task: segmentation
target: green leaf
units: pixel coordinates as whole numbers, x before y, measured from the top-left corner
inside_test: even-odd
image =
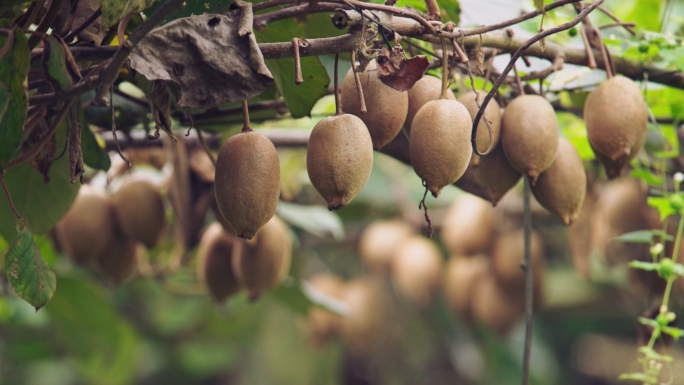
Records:
[[[684,265],[677,263],[672,267],[672,272],[677,275],[680,276],[684,277]]]
[[[656,352],[654,349],[647,346],[643,346],[638,349],[639,352],[643,354],[646,358],[656,360],[667,362],[671,362],[673,361],[673,357],[666,355],[662,355]]]
[[[18,212],[27,220],[34,234],[43,234],[50,230],[62,218],[73,202],[80,187],[79,183],[73,184],[70,181],[69,157],[65,156],[53,163],[48,174],[49,182],[45,183],[42,174],[29,164],[22,164],[8,170],[3,178],[7,186]],[[0,234],[9,242],[13,241],[16,234],[12,225],[13,215],[6,200],[3,196],[0,200]],[[56,148],[63,148],[66,126],[64,122],[56,134]]]
[[[42,307],[51,299],[55,292],[56,284],[56,278],[54,273],[50,271],[38,248],[28,227],[25,220],[22,219],[15,222],[16,236],[16,240],[5,257],[5,267],[8,281],[19,296],[33,306],[37,311]]]
[[[534,0],[534,5],[537,10],[541,10],[544,6],[544,0]]]
[[[301,282],[291,277],[287,277],[276,289],[269,291],[267,295],[272,296],[296,312],[302,314],[307,314],[309,309],[313,306],[321,307],[327,310],[340,315],[345,315],[349,312],[346,304],[316,289],[312,286],[305,282]]]
[[[0,121],[2,121],[2,119],[8,107],[10,99],[10,95],[9,90],[5,84],[1,83],[0,84]]]
[[[676,340],[677,340],[683,336],[684,336],[684,330],[677,328],[668,326],[663,328],[663,333],[670,335],[670,336]]]
[[[620,12],[627,7],[617,7],[615,10],[618,16],[625,22],[635,22],[638,28],[645,30],[656,31],[660,31],[660,19],[661,9],[664,3],[662,0],[640,0],[633,2],[633,7],[626,12]]]
[[[460,21],[460,12],[461,14],[460,4],[458,0],[437,0],[444,21],[451,21],[458,25]]]
[[[640,230],[623,234],[611,240],[626,243],[644,243],[648,244],[652,243],[655,237],[664,238],[664,240],[671,240],[673,239],[672,235],[664,234],[662,230]]]
[[[638,317],[637,319],[639,323],[650,327],[654,329],[658,329],[659,327],[659,325],[657,321],[649,318],[643,317]]]
[[[654,186],[662,186],[662,178],[661,178],[650,171],[646,169],[636,169],[631,172],[630,176],[633,178],[637,178],[643,180],[648,184]]]
[[[43,72],[45,73],[46,77],[56,92],[63,91],[69,88],[73,85],[73,80],[67,68],[66,56],[63,47],[57,39],[47,34],[43,39],[44,48],[43,55]]]
[[[27,84],[27,76],[29,68],[30,56],[26,37],[21,28],[14,28],[13,33],[14,39],[11,49],[0,61],[0,82],[8,87],[10,91],[10,97],[6,112],[0,121],[0,165],[0,169],[6,168],[7,163],[20,145],[23,135],[23,127],[28,107]],[[8,38],[5,34],[0,34],[0,46],[4,45]]]
[[[657,209],[660,215],[661,222],[668,217],[677,213],[670,203],[670,199],[667,197],[648,197],[647,201],[648,205]]]
[[[101,170],[108,171],[111,165],[111,160],[107,152],[99,145],[94,133],[88,128],[84,127],[81,131],[81,143],[84,163],[90,167]]]
[[[280,201],[278,205],[277,210],[278,215],[284,220],[292,225],[300,228],[314,235],[325,238],[329,237],[339,241],[343,239],[345,235],[342,221],[336,213],[330,211],[323,206],[317,206],[299,205]]]
[[[659,263],[646,262],[638,261],[632,261],[628,263],[628,266],[632,268],[647,271],[657,271],[660,265]]]
[[[299,85],[294,84],[295,72],[294,59],[267,60],[266,62],[274,78],[277,88],[283,96],[290,112],[294,118],[309,116],[314,104],[327,93],[327,89],[330,82],[327,72],[318,57],[302,57],[301,66],[304,82]],[[271,23],[262,31],[255,31],[257,39],[260,43],[288,41],[295,37],[302,38],[308,37],[303,29],[296,24],[292,19]]]
[[[618,379],[621,380],[629,380],[641,382],[647,384],[657,384],[658,382],[657,378],[654,378],[644,373],[625,373],[627,374],[623,374],[619,375]]]
[[[156,0],[102,0],[101,4],[102,14],[102,23],[104,28],[107,29],[114,25],[118,24],[123,17],[130,13],[139,13],[151,6]]]

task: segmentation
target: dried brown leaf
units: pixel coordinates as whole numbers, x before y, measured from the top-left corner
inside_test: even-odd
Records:
[[[71,183],[73,183],[77,180],[83,180],[82,176],[85,171],[81,143],[81,136],[82,126],[76,121],[74,121],[68,135],[68,146],[70,170]]]
[[[169,93],[167,85],[167,81],[160,81],[162,80],[152,82],[152,91],[146,96],[151,109],[152,116],[155,122],[155,135],[148,138],[153,139],[159,138],[159,133],[160,129],[166,132],[169,136],[175,140],[177,140],[172,130],[171,110],[169,97]]]
[[[394,50],[390,55],[384,54],[379,56],[377,60],[377,70],[378,78],[386,85],[400,91],[406,91],[412,88],[417,81],[422,78],[429,65],[428,59],[424,56],[417,56],[407,59],[401,53],[401,60],[398,60],[398,54]]]
[[[86,45],[99,46],[104,38],[105,32],[102,20],[102,16],[100,16],[86,28],[78,34],[79,45]],[[90,18],[100,7],[100,0],[79,0],[72,13],[72,29],[78,28],[80,26]]]

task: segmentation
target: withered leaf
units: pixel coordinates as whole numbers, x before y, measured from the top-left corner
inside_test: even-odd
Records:
[[[395,52],[388,55],[386,52],[377,58],[377,70],[378,78],[386,85],[400,91],[405,91],[411,89],[416,82],[422,78],[429,65],[428,59],[424,56],[415,56],[409,59],[403,58],[397,61],[397,56]]]
[[[152,116],[155,122],[155,134],[148,137],[150,139],[154,139],[159,138],[159,133],[160,129],[164,131],[175,140],[177,140],[172,131],[171,111],[167,81],[160,80],[152,82],[152,91],[147,95],[147,99],[150,105]]]
[[[251,6],[245,6],[241,1],[236,1],[238,7],[225,15],[209,14],[178,19],[156,29],[146,36],[130,56],[130,66],[151,81],[158,80],[170,80],[180,85],[182,93],[178,106],[185,107],[208,109],[224,103],[245,100],[263,92],[271,85],[273,78],[265,63],[253,33],[245,31],[245,25],[240,21],[251,16]]]
[[[76,5],[72,13],[73,22],[72,25],[72,30],[77,28],[89,19],[100,7],[100,0],[79,0]],[[78,34],[79,44],[88,45],[99,46],[104,38],[105,30],[103,26],[102,16],[100,16],[86,28]]]
[[[81,143],[81,135],[82,127],[80,123],[75,120],[72,120],[72,125],[68,133],[68,146],[70,170],[71,183],[73,183],[77,180],[82,180],[82,176],[85,171]]]

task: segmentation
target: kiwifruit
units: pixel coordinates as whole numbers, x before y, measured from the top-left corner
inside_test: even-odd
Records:
[[[217,160],[215,183],[214,187],[218,206],[225,219],[231,224],[240,238],[250,239],[273,217],[279,199],[280,183],[280,166],[277,152],[272,142],[263,135],[253,131],[245,131],[232,136],[221,148]]]
[[[590,278],[590,259],[592,251],[592,246],[595,229],[592,223],[592,216],[595,210],[597,197],[594,190],[590,188],[587,192],[581,208],[579,216],[573,225],[568,227],[568,245],[570,250],[572,263],[575,269],[579,275],[585,278]]]
[[[134,177],[125,181],[119,189],[113,194],[111,199],[120,228],[126,237],[143,244],[150,249],[157,244],[165,224],[165,215],[163,199],[158,187],[146,180]]]
[[[137,263],[138,253],[138,243],[129,238],[119,229],[118,225],[115,221],[113,236],[105,246],[103,251],[95,261],[100,270],[115,284],[120,284],[134,272]]]
[[[487,105],[484,113],[478,125],[476,138],[477,148],[480,153],[486,152],[488,149],[496,147],[499,141],[500,136],[501,118],[501,113],[500,108],[493,99]],[[487,93],[482,91],[469,91],[458,99],[468,110],[473,120],[479,111],[478,102],[481,104]],[[489,122],[488,126],[485,119]]]
[[[441,79],[430,75],[425,75],[419,80],[418,80],[408,92],[408,110],[405,122],[404,123],[404,130],[410,134],[411,125],[418,110],[429,101],[440,99],[442,83]],[[447,90],[447,99],[456,100],[456,98],[451,90]]]
[[[519,182],[522,176],[520,172],[513,168],[504,153],[501,142],[491,152],[484,156],[479,157],[479,162],[475,170],[475,175],[477,179],[484,187],[488,191],[490,200],[493,205],[497,204],[501,198]]]
[[[441,239],[447,250],[451,253],[465,256],[488,252],[494,240],[495,230],[493,220],[494,211],[490,204],[480,198],[470,194],[463,194],[454,201],[448,210],[443,220],[441,228]]]
[[[377,340],[386,326],[385,315],[386,311],[382,288],[379,281],[371,278],[360,278],[350,281],[346,284],[343,301],[348,307],[348,313],[343,319],[342,330],[342,334],[348,346],[353,350],[361,351],[370,346]]]
[[[200,281],[204,283],[213,299],[219,303],[240,291],[240,286],[233,270],[233,260],[240,251],[241,241],[236,237],[227,233],[219,222],[214,222],[207,227],[202,236],[198,247],[197,256],[197,275]]]
[[[244,242],[238,257],[233,259],[233,269],[240,283],[248,292],[250,300],[256,300],[267,290],[277,286],[284,278],[289,271],[292,254],[292,243],[288,227],[277,216],[273,216],[263,227],[253,240]]]
[[[433,242],[426,238],[419,236],[411,236],[399,244],[391,261],[392,280],[401,294],[419,306],[427,306],[441,283],[441,276],[442,258],[439,250]]]
[[[539,175],[537,182],[532,188],[532,192],[539,203],[549,211],[558,215],[565,225],[571,225],[578,217],[586,194],[587,178],[582,160],[579,154],[571,142],[564,138],[560,138],[556,157],[551,166]]]
[[[373,145],[368,130],[362,120],[352,114],[343,114],[324,118],[316,124],[309,138],[306,161],[309,178],[316,189],[326,200],[329,210],[335,210],[347,205],[364,187],[370,175],[373,162]]]
[[[559,136],[556,115],[552,106],[544,97],[537,95],[523,95],[516,98],[507,106],[503,115],[501,139],[503,150],[511,165],[520,172],[529,176],[531,184],[534,185],[540,173],[550,167],[556,155]]]
[[[56,234],[61,247],[73,262],[82,265],[88,264],[99,256],[110,242],[114,233],[113,209],[107,194],[88,185],[82,185],[74,202],[69,210],[56,226]]]
[[[411,163],[418,176],[422,178],[434,197],[438,197],[442,188],[458,180],[465,172],[471,159],[472,149],[470,142],[470,138],[472,130],[472,120],[466,108],[459,101],[444,99],[428,101],[416,114],[412,123],[411,136],[409,143],[409,152]]]
[[[497,282],[500,286],[512,289],[517,288],[523,288],[525,280],[525,273],[522,267],[524,260],[524,235],[522,229],[517,229],[500,235],[496,241],[492,251],[490,269]],[[534,280],[535,284],[539,283],[542,276],[544,264],[544,249],[542,239],[535,230],[531,233],[530,254]]]
[[[358,73],[368,111],[362,114],[360,101],[352,69],[347,72],[341,87],[340,101],[342,109],[345,113],[357,116],[365,123],[371,136],[374,150],[378,150],[391,141],[400,131],[405,121],[408,109],[408,94],[404,91],[398,91],[386,85],[378,78],[375,59],[368,64],[365,71]]]
[[[316,346],[320,346],[341,332],[343,318],[339,315],[322,308],[313,306],[309,309],[305,328],[311,342]],[[317,290],[335,299],[342,300],[345,293],[345,283],[341,278],[335,275],[327,273],[315,275],[307,280],[308,284]]]
[[[448,304],[464,321],[472,321],[472,316],[470,302],[475,283],[487,275],[488,265],[488,259],[486,255],[478,255],[471,257],[466,257],[455,255],[449,258],[444,271],[443,284],[443,291]]]
[[[584,116],[589,141],[599,160],[605,165],[608,176],[612,178],[618,176],[623,167],[636,156],[643,145],[646,137],[648,116],[648,111],[641,91],[636,83],[630,79],[620,76],[615,76],[604,82],[588,95],[584,107]]]
[[[401,242],[413,233],[413,229],[407,224],[399,220],[379,220],[373,222],[365,228],[360,237],[359,244],[359,252],[360,258],[365,265],[375,272],[389,275],[392,257],[396,254],[395,251]]]
[[[470,303],[472,315],[475,321],[483,324],[496,331],[499,335],[503,335],[507,334],[520,318],[524,311],[524,301],[523,290],[514,291],[506,289],[498,285],[496,280],[492,275],[486,274],[478,278],[471,290],[472,291]]]

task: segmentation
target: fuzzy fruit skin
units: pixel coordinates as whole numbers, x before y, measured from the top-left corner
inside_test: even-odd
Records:
[[[399,291],[407,298],[414,303],[422,307],[427,307],[441,283],[441,278],[442,258],[439,250],[433,242],[420,236],[413,236],[403,241],[397,249],[396,254],[392,259],[392,278]]]
[[[142,179],[134,179],[124,183],[118,191],[112,195],[112,202],[119,225],[124,235],[132,240],[143,243],[146,247],[151,248],[156,245],[160,237],[165,224],[165,216],[163,200],[158,188],[153,184],[146,180]]]
[[[495,234],[494,219],[494,210],[488,202],[480,198],[470,194],[465,194],[458,197],[450,207],[447,212],[442,223],[440,234],[443,244],[450,253],[467,256],[482,253],[488,253],[493,243]]]
[[[473,288],[477,282],[487,275],[488,261],[486,255],[479,255],[469,258],[453,255],[448,261],[444,270],[443,285],[443,291],[448,304],[452,310],[464,320],[468,322],[472,321],[472,314],[470,304],[470,300],[473,293]]]
[[[343,317],[320,307],[310,307],[305,326],[305,330],[312,344],[316,347],[320,347],[340,333],[342,328],[343,321]],[[327,273],[315,275],[307,280],[310,285],[317,290],[329,296],[341,301],[345,293],[345,283],[340,277]]]
[[[517,229],[503,234],[498,237],[492,251],[490,269],[498,285],[506,289],[515,290],[523,288],[525,283],[525,273],[520,266],[524,261],[524,237],[522,229]],[[542,240],[538,233],[533,231],[531,235],[531,242],[530,247],[533,276],[533,280],[536,286],[540,285],[544,264],[544,248]]]
[[[379,281],[371,278],[362,278],[351,281],[346,284],[343,301],[348,307],[348,314],[343,318],[342,335],[350,348],[355,351],[362,351],[367,350],[373,346],[374,342],[379,340],[386,325],[385,317],[386,307],[381,285]]]
[[[495,101],[491,101],[485,108],[485,112],[478,124],[478,128],[476,138],[477,148],[480,153],[486,152],[488,149],[496,147],[499,142],[501,131],[501,115],[500,108]],[[479,100],[480,105],[488,93],[481,91],[474,92],[470,91],[465,94],[458,99],[468,110],[473,120],[479,111],[477,104]],[[490,123],[489,128],[484,120],[487,119]],[[476,102],[476,95],[479,97]]]
[[[620,76],[615,76],[603,83],[589,94],[585,102],[584,113],[588,138],[599,160],[604,164],[608,163],[607,172],[611,169],[609,177],[616,177],[625,165],[636,156],[643,145],[647,130],[648,112],[641,91],[636,83],[630,79]]]
[[[215,302],[219,303],[236,294],[240,291],[240,286],[233,270],[233,260],[238,252],[240,251],[241,241],[236,237],[227,233],[219,222],[213,222],[204,232],[200,241],[197,253],[198,262],[197,267],[197,275],[200,281],[204,283]]]
[[[292,254],[292,246],[289,229],[277,216],[273,216],[257,235],[254,239],[244,243],[237,257],[233,259],[233,269],[240,283],[248,291],[250,300],[256,300],[267,290],[277,286],[284,278],[289,270]]]
[[[468,111],[459,101],[441,99],[426,103],[417,113],[412,124],[409,152],[411,163],[417,175],[423,179],[434,197],[438,197],[442,188],[458,180],[465,172],[471,159],[472,151],[470,140],[472,129],[472,120]]]
[[[374,150],[378,150],[395,138],[403,127],[408,109],[408,93],[404,91],[398,91],[386,85],[377,77],[376,64],[374,59],[368,65],[365,71],[358,73],[366,104],[367,112],[361,113],[361,107],[352,69],[348,71],[341,86],[340,100],[343,112],[357,116],[365,123],[371,136]]]
[[[512,167],[520,172],[529,176],[531,184],[534,185],[540,173],[550,167],[556,155],[559,137],[558,126],[554,109],[544,97],[537,95],[524,95],[516,98],[507,106],[503,116],[501,138],[503,150]]]
[[[431,101],[440,99],[442,82],[439,78],[429,75],[424,75],[421,79],[416,82],[411,89],[407,91],[408,95],[408,110],[405,122],[404,123],[404,130],[410,135],[411,126],[414,118],[419,109],[428,102]],[[447,90],[447,99],[452,100],[456,100],[455,96],[451,90]]]
[[[373,162],[373,146],[370,134],[362,120],[352,114],[344,114],[324,118],[316,124],[311,134],[307,148],[307,155],[306,160],[309,177],[316,190],[326,199],[329,210],[336,210],[346,205],[363,189],[370,175]]]
[[[400,243],[413,233],[413,229],[407,224],[398,220],[379,220],[371,223],[363,232],[359,240],[359,254],[361,261],[374,272],[386,275],[390,273],[392,260]]]
[[[481,323],[496,331],[501,336],[506,335],[524,312],[524,299],[522,290],[516,291],[507,290],[498,285],[495,279],[491,275],[485,274],[475,283],[472,292],[470,305],[473,318],[476,322]]]
[[[532,188],[532,192],[539,203],[548,210],[557,215],[566,226],[572,224],[579,216],[581,207],[585,197],[587,188],[587,179],[583,163],[575,147],[566,138],[560,138],[557,155],[551,166],[539,176],[536,184]]]
[[[225,219],[231,224],[240,238],[250,239],[274,216],[280,193],[280,165],[277,152],[271,141],[263,135],[253,131],[239,133],[230,138],[221,148],[217,160],[215,183],[214,187],[218,206]]]
[[[62,220],[56,225],[57,235],[61,246],[73,262],[82,265],[88,264],[102,254],[114,235],[113,209],[109,199],[105,192],[94,189],[87,185],[82,185],[73,204]]]
[[[106,246],[102,254],[97,258],[96,263],[100,270],[115,284],[120,284],[134,272],[137,262],[138,254],[137,243],[131,239],[127,238],[119,228],[117,223],[113,236]]]
[[[507,192],[517,185],[523,175],[514,168],[511,165],[503,150],[501,143],[485,156],[479,157],[479,163],[475,168],[475,177],[485,188],[489,194],[490,202],[495,206]]]

